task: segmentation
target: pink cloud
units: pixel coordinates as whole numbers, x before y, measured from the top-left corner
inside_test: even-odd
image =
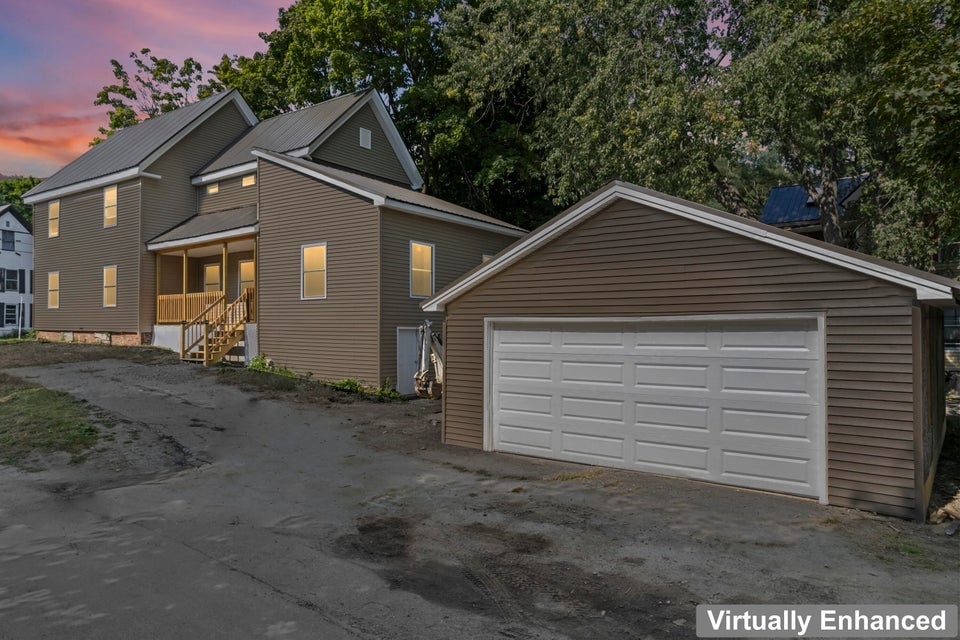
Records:
[[[0,174],[28,174],[46,176],[83,153],[99,127],[106,123],[106,109],[92,104],[98,90],[114,81],[109,59],[127,62],[129,52],[149,46],[155,55],[179,62],[192,56],[208,70],[226,53],[248,55],[265,47],[257,33],[275,29],[278,9],[292,4],[292,0],[248,0],[240,4],[227,0],[169,0],[163,3],[145,3],[126,0],[34,0],[6,7],[0,34],[9,33],[17,38],[17,46],[4,51],[4,77],[0,92]]]

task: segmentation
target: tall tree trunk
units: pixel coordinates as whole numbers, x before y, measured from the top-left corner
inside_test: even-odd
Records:
[[[718,198],[722,205],[731,213],[738,216],[752,219],[756,217],[750,209],[736,185],[731,182],[727,177],[722,174],[715,164],[711,163],[710,166],[715,178]]]
[[[802,182],[809,196],[817,206],[824,241],[841,247],[845,244],[839,216],[838,189],[838,179],[832,163],[828,161],[822,161],[819,180],[813,175],[809,168],[805,168],[802,173]]]

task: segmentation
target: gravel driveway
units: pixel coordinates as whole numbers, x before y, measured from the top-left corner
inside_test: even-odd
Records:
[[[944,536],[942,528],[819,505],[810,501],[657,476],[478,452],[439,445],[439,402],[306,404],[273,399],[218,382],[217,376],[190,365],[150,365],[106,360],[7,370],[11,374],[82,398],[105,427],[101,446],[80,465],[48,458],[45,470],[26,472],[0,466],[0,637],[5,638],[543,638],[694,638],[697,603],[952,603],[960,599],[958,539]]]

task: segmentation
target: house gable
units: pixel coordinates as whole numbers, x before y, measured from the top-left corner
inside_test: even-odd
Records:
[[[420,176],[410,176],[405,169],[397,152],[376,115],[373,107],[369,103],[364,105],[348,119],[329,134],[316,143],[311,155],[318,162],[342,167],[389,181],[411,186]],[[404,146],[401,156],[410,156]]]

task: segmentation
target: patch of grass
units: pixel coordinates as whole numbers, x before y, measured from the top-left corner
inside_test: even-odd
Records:
[[[607,471],[601,468],[591,468],[586,470],[577,472],[562,472],[547,479],[550,481],[569,481],[583,479],[590,479],[601,475]]]
[[[364,388],[357,378],[345,378],[338,381],[327,382],[326,384],[332,388],[347,393],[360,394],[364,392]]]
[[[291,370],[282,366],[278,366],[272,361],[262,354],[260,354],[252,358],[248,366],[250,370],[264,373],[268,373],[291,378],[299,378],[298,374]]]
[[[63,451],[72,454],[72,461],[81,461],[83,452],[97,443],[98,430],[90,421],[87,407],[66,393],[34,386],[12,376],[0,374],[0,463],[23,466],[30,454],[36,451],[49,452]]]

